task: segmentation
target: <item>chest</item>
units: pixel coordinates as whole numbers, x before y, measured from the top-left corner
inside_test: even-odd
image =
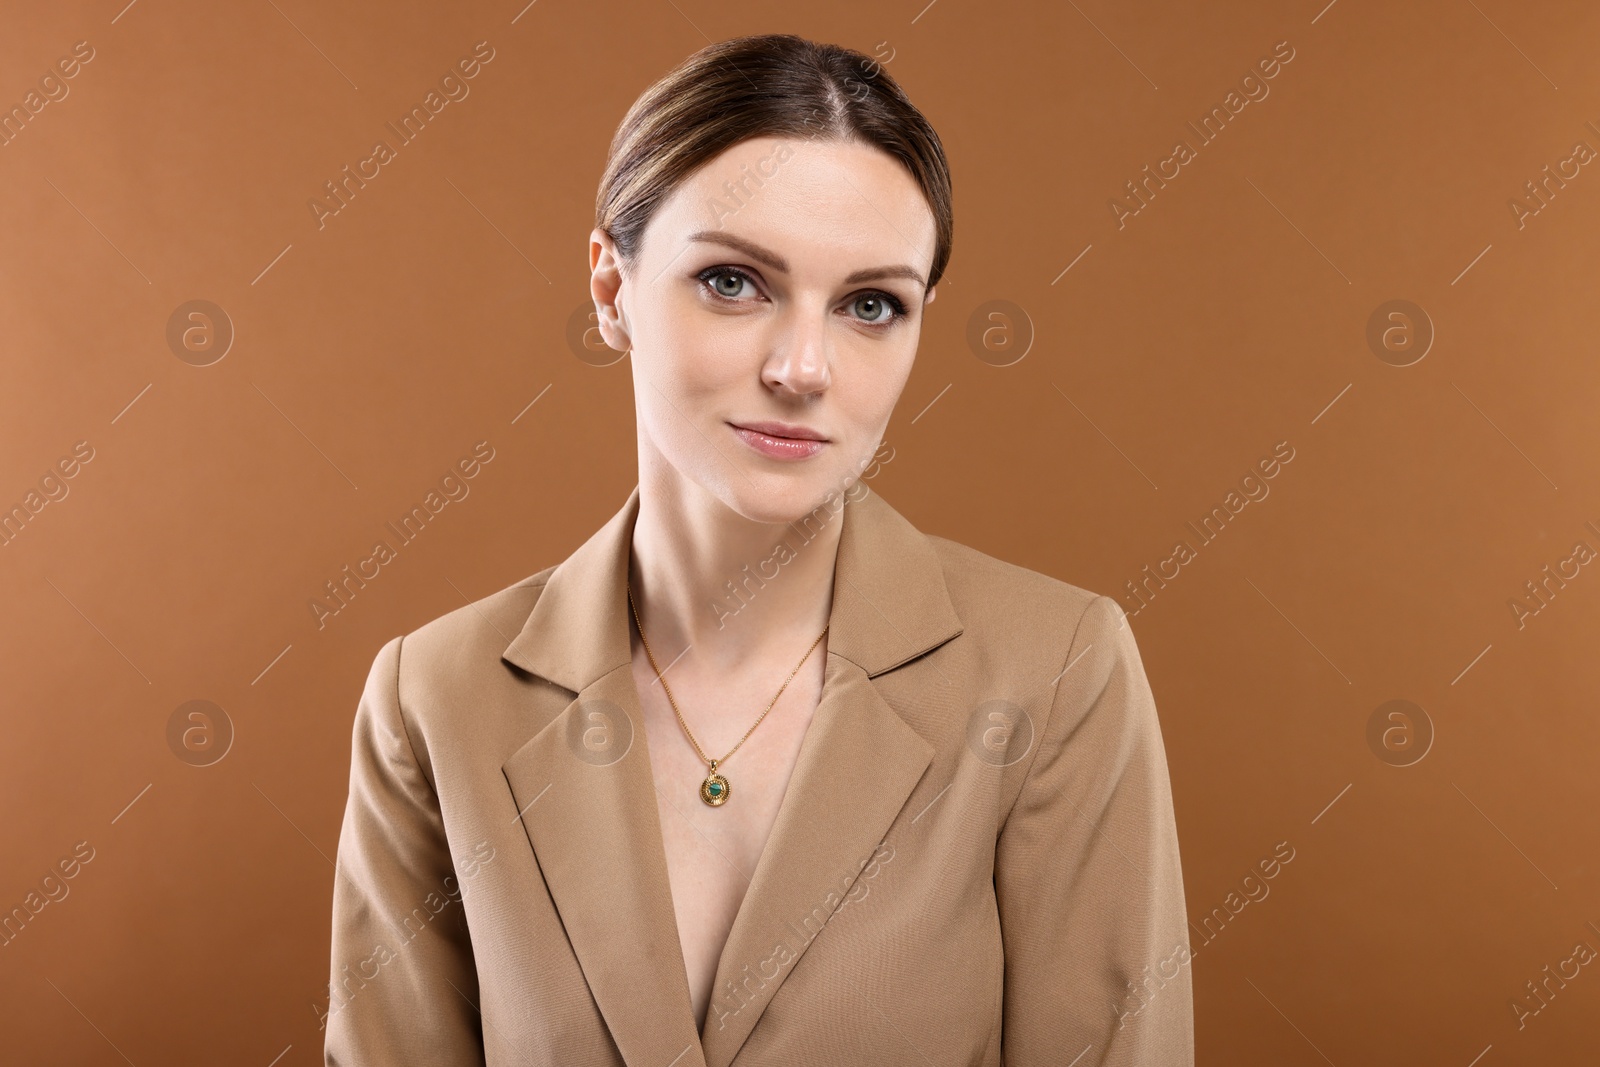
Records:
[[[789,670],[771,671],[747,684],[737,681],[723,685],[674,670],[668,674],[671,696],[704,756],[720,760],[718,769],[729,781],[728,801],[718,806],[708,805],[699,794],[710,767],[696,750],[648,661],[636,656],[633,672],[644,720],[673,903],[697,1025],[704,1022],[719,959],[778,814],[822,690],[826,657],[820,645],[773,704],[773,698]],[[772,709],[755,725],[770,703]]]

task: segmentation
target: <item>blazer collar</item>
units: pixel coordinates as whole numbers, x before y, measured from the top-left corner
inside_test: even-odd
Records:
[[[844,506],[829,627],[828,651],[853,662],[871,678],[925,652],[960,633],[961,627],[943,580],[942,566],[929,539],[863,482],[857,482],[864,495]],[[636,485],[622,508],[553,572],[521,631],[504,651],[505,660],[576,692],[632,658],[626,588],[633,527],[640,501]]]
[[[962,633],[930,539],[859,481],[864,494],[842,508],[824,687],[773,829],[721,955],[703,1035],[695,1027],[673,903],[639,698],[633,681],[626,586],[639,487],[609,521],[552,572],[525,624],[503,653],[503,660],[575,693],[565,709],[522,744],[502,766],[514,803],[586,980],[624,1060],[631,1067],[727,1067],[820,928],[826,925],[932,760],[933,748],[884,700],[873,680]]]

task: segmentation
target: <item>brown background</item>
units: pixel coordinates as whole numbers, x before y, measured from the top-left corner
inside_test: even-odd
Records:
[[[0,102],[9,109],[82,39],[95,54],[0,152],[5,357],[0,364],[0,508],[19,503],[80,440],[94,455],[0,553],[4,614],[3,910],[19,906],[80,840],[94,856],[0,953],[0,1013],[8,1062],[320,1064],[333,872],[356,698],[383,641],[562,559],[620,506],[635,479],[628,365],[591,366],[569,342],[569,321],[587,302],[586,239],[606,144],[627,106],[648,83],[708,40],[781,29],[879,54],[941,132],[956,174],[956,253],[887,441],[895,449],[873,486],[923,529],[1135,605],[1125,585],[1187,538],[1199,551],[1133,621],[1163,717],[1192,918],[1199,1064],[1550,1064],[1594,1055],[1600,964],[1590,963],[1519,1027],[1511,1002],[1583,942],[1600,949],[1595,690],[1600,568],[1586,565],[1521,627],[1508,602],[1583,543],[1600,549],[1596,265],[1600,162],[1587,164],[1521,227],[1508,202],[1582,143],[1600,149],[1600,11],[1586,3],[1276,4],[906,4],[352,4],[111,2],[9,5],[0,44]],[[468,87],[320,228],[307,204],[481,40],[495,51]],[[495,456],[425,530],[321,628],[307,604],[483,440]],[[1108,205],[1283,40],[1295,51],[1268,88],[1120,229]],[[1421,306],[1437,336],[1412,365],[1366,339],[1373,312],[1397,298]],[[168,721],[190,699],[218,704],[236,735],[218,763],[168,745]],[[1282,440],[1295,455],[1212,544],[1188,530]],[[223,359],[167,343],[168,320],[191,299],[219,305],[236,334]],[[1369,745],[1368,720],[1390,699],[1413,700],[1435,735],[1422,760],[1404,767],[1405,735]],[[1261,900],[1213,917],[1279,841],[1296,850]],[[968,329],[992,299],[1017,305],[995,348],[969,347]]]

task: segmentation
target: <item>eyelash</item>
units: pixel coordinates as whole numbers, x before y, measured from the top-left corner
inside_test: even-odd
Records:
[[[867,290],[853,296],[852,302],[868,295],[879,297],[887,304],[894,313],[891,319],[881,322],[872,322],[864,320],[858,320],[862,325],[872,329],[886,330],[896,324],[907,315],[905,303],[893,294],[883,290]],[[709,289],[710,280],[723,275],[733,275],[741,278],[750,283],[753,287],[757,285],[755,278],[745,271],[731,266],[715,266],[702,271],[696,276],[714,299],[736,303],[738,299],[725,296]]]

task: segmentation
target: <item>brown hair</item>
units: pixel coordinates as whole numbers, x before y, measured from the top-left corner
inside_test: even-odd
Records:
[[[902,162],[924,193],[935,220],[936,244],[928,280],[929,289],[941,279],[950,255],[953,233],[951,177],[941,143],[929,122],[882,67],[867,55],[841,46],[813,42],[792,34],[763,34],[734,38],[704,47],[649,87],[631,106],[613,137],[596,201],[596,225],[610,235],[624,261],[634,259],[654,211],[685,178],[726,149],[749,138],[768,136],[859,142],[878,147]]]

